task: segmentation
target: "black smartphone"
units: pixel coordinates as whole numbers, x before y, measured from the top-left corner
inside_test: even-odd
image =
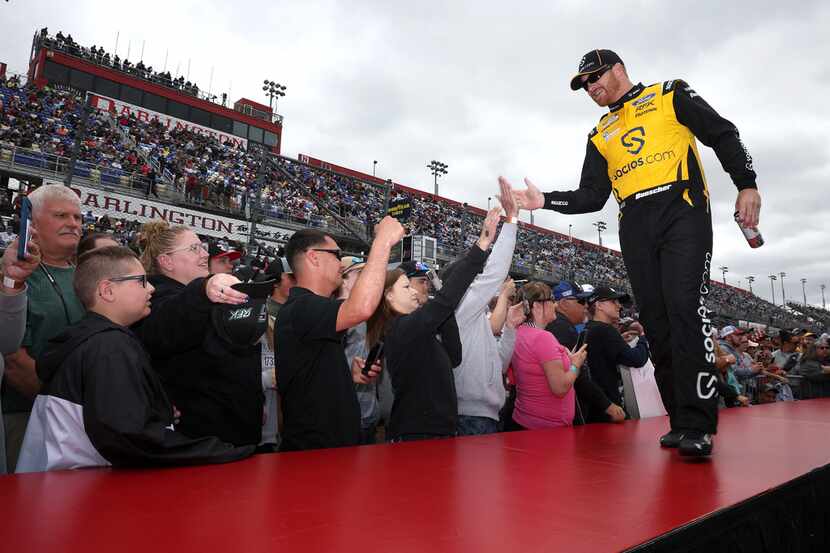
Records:
[[[269,297],[273,291],[275,280],[263,281],[265,282],[247,283],[243,282],[232,285],[232,288],[247,295],[252,299],[263,299]]]
[[[362,369],[362,375],[368,376],[370,370],[373,364],[382,357],[383,353],[384,345],[382,341],[376,344],[370,351],[365,361],[364,365]]]
[[[21,202],[20,223],[20,229],[18,237],[18,249],[17,256],[20,260],[25,259],[28,249],[28,245],[31,235],[31,215],[32,207],[31,202],[28,197],[23,197]]]
[[[586,340],[587,335],[587,331],[583,329],[583,331],[579,333],[576,343],[572,351],[573,352],[577,352],[584,344]]]

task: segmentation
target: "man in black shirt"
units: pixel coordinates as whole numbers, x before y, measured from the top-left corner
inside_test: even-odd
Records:
[[[584,292],[581,286],[573,282],[561,281],[552,291],[556,304],[556,318],[545,328],[554,335],[561,344],[574,352],[580,337],[575,325],[582,325],[588,316],[587,299],[591,296],[591,292]],[[619,405],[609,400],[598,385],[592,380],[589,363],[585,362],[574,384],[577,398],[577,405],[574,424],[584,424],[590,421],[604,421],[621,422],[625,420],[625,413]]]
[[[349,368],[341,342],[345,331],[367,320],[374,312],[382,296],[390,249],[403,238],[404,230],[398,221],[386,216],[375,228],[375,238],[366,263],[348,299],[344,301],[331,299],[332,295],[342,282],[341,252],[333,237],[320,231],[308,229],[295,233],[288,242],[285,252],[297,282],[277,317],[275,330],[277,379],[284,419],[283,438],[280,451],[286,451],[357,445],[360,441],[360,411],[354,387],[355,382],[366,384],[378,374],[371,370],[369,378]]]
[[[592,377],[609,400],[617,405],[622,405],[622,398],[619,389],[619,374],[618,365],[641,367],[649,360],[649,348],[645,336],[641,335],[636,347],[630,347],[615,326],[619,321],[621,304],[630,302],[630,296],[608,287],[597,287],[589,300],[589,309],[592,319],[586,326],[588,350],[588,360]],[[606,413],[592,413],[593,417],[592,422],[608,420]]]

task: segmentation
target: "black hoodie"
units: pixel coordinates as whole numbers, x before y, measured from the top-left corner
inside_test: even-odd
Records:
[[[193,439],[173,430],[173,408],[150,364],[150,358],[135,335],[127,328],[116,324],[101,315],[90,312],[79,322],[52,339],[37,361],[38,373],[44,384],[37,398],[22,449],[18,472],[72,468],[110,464],[114,466],[155,466],[229,462],[245,457],[253,452],[253,447],[235,447],[214,437]]]

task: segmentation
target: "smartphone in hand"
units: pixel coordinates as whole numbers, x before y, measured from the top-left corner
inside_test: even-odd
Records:
[[[371,368],[383,355],[384,343],[381,341],[372,347],[367,357],[361,372],[364,376],[368,376],[369,372]]]
[[[28,197],[23,197],[21,202],[20,223],[20,229],[18,243],[18,248],[17,257],[21,260],[25,259],[27,254],[29,241],[31,237],[31,217],[32,207],[31,202]]]

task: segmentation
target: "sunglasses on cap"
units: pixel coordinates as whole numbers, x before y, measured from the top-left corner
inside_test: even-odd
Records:
[[[587,91],[589,85],[594,83],[598,81],[612,66],[606,65],[600,69],[588,75],[587,76],[586,80],[582,82],[582,88]]]

